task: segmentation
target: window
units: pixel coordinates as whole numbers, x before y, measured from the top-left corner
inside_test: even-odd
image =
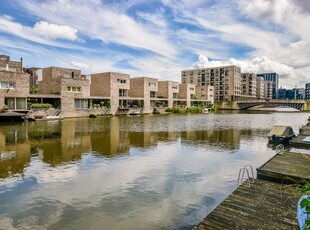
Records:
[[[7,105],[10,110],[22,110],[27,109],[27,105],[26,107],[27,102],[26,98],[6,98],[5,100]]]
[[[150,91],[150,98],[156,98],[156,92],[154,91]]]
[[[128,96],[128,90],[126,89],[119,89],[119,97],[124,97]]]
[[[178,93],[173,93],[173,98],[176,99],[178,98]]]
[[[149,83],[149,87],[156,87],[156,83]]]
[[[117,79],[117,83],[126,84],[127,80],[125,79]]]
[[[62,77],[67,78],[71,78],[71,74],[66,73],[62,75],[64,76]]]
[[[178,89],[177,86],[172,86],[172,89]]]
[[[195,89],[192,87],[189,88],[190,91],[194,91]]]
[[[16,88],[16,83],[14,82],[0,82],[0,89],[11,89]]]
[[[81,90],[81,88],[80,87],[72,86],[68,86],[67,88],[67,92],[80,92]]]
[[[88,100],[86,99],[75,99],[75,108],[78,109],[87,109],[88,107]]]

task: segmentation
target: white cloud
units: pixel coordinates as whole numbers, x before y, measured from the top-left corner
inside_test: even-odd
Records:
[[[75,29],[69,26],[65,25],[61,25],[53,24],[45,21],[41,21],[37,23],[36,23],[33,28],[33,32],[41,36],[54,39],[66,39],[74,41],[78,39],[77,32],[78,32],[77,29]]]
[[[92,65],[91,64],[74,61],[71,61],[71,64],[76,68],[83,69],[81,70],[90,71],[91,73],[92,69]]]
[[[271,20],[277,23],[281,22],[285,16],[286,13],[290,6],[290,0],[239,0],[240,11],[245,12],[248,17],[258,19],[261,21],[267,22]]]
[[[163,79],[179,80],[179,71],[193,65],[195,55],[201,54],[211,58],[221,60],[233,57],[230,61],[238,64],[251,71],[266,71],[272,70],[281,73],[285,82],[289,86],[301,85],[306,81],[310,82],[309,70],[310,66],[310,30],[308,30],[310,18],[310,8],[307,0],[245,0],[229,1],[223,0],[213,1],[199,0],[194,2],[189,0],[160,0],[164,7],[160,4],[152,10],[143,7],[146,1],[142,0],[107,1],[91,0],[57,0],[51,1],[29,0],[19,2],[22,9],[37,17],[40,21],[33,27],[28,27],[16,22],[9,16],[0,16],[0,30],[38,43],[60,47],[73,48],[72,41],[85,42],[77,47],[91,47],[91,43],[87,44],[88,40],[102,41],[104,45],[93,48],[90,52],[70,55],[71,51],[55,52],[54,64],[61,54],[62,58],[59,62],[71,66],[93,72],[108,71],[127,72],[132,75],[149,75]],[[133,67],[117,69],[119,62],[128,63]],[[60,26],[65,26],[68,32],[64,34],[60,30]],[[77,36],[82,34],[85,41]],[[99,54],[94,58],[93,53]]]
[[[144,24],[136,21],[125,13],[117,11],[113,8],[109,8],[107,4],[94,3],[89,1],[83,1],[79,0],[74,2],[70,1],[50,1],[39,4],[36,0],[22,1],[21,3],[24,7],[31,12],[39,16],[45,20],[60,24],[64,23],[65,24],[78,29],[79,32],[84,34],[93,39],[98,39],[106,43],[116,43],[137,49],[148,50],[161,55],[169,57],[173,57],[177,54],[177,50],[173,43],[169,42],[169,35],[163,30],[159,30],[158,28],[148,24]],[[147,18],[151,21],[150,17]]]
[[[70,40],[80,40],[77,36],[77,30],[69,26],[61,25],[50,23],[43,21],[37,23],[32,27],[25,26],[19,23],[14,21],[12,17],[0,16],[0,32],[3,32],[9,34],[38,43],[51,46],[67,48],[73,48],[80,49],[79,47],[70,44],[66,44],[55,40],[59,39]]]

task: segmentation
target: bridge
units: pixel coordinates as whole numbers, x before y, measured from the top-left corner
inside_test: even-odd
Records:
[[[262,105],[268,107],[290,107],[299,110],[309,110],[310,108],[308,108],[307,101],[303,100],[254,100],[250,101],[236,101],[237,104],[240,110],[245,110],[250,108],[253,107]]]
[[[215,107],[219,109],[238,110],[245,110],[255,106],[274,107],[289,107],[302,111],[310,111],[310,100],[275,100],[268,99],[264,100],[254,100],[234,101],[228,101],[214,102]]]

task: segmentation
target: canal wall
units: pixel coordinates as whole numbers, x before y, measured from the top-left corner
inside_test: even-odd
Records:
[[[214,102],[214,105],[217,109],[222,110],[240,110],[239,106],[238,106],[237,102],[233,101],[229,101],[225,102]]]

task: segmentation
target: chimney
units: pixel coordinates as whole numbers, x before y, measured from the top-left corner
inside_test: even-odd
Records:
[[[21,64],[21,73],[23,73],[23,60],[22,56],[20,60]]]

